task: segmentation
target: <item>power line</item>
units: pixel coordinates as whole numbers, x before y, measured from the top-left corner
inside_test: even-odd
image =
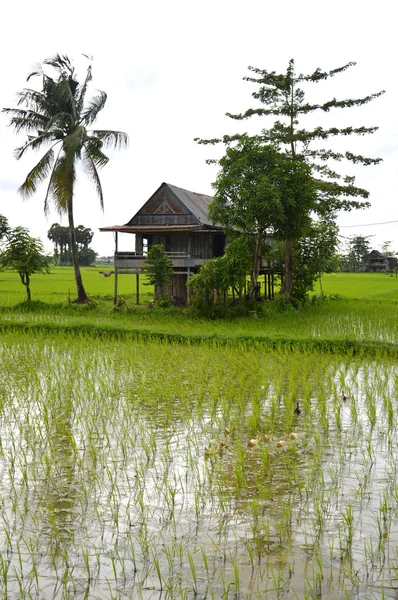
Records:
[[[363,224],[355,225],[342,225],[338,226],[341,228],[345,228],[364,227],[380,225],[395,223],[398,223],[398,220],[393,220],[391,221],[382,222],[374,223]]]

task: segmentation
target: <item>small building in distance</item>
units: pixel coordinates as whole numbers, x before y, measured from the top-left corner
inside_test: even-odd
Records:
[[[115,301],[117,296],[117,274],[136,274],[137,282],[137,302],[138,304],[139,277],[144,271],[146,255],[152,245],[161,244],[172,260],[173,278],[168,293],[179,304],[186,304],[189,300],[189,289],[186,284],[191,274],[195,273],[206,260],[223,255],[226,237],[221,227],[213,224],[208,217],[209,206],[214,197],[192,192],[167,183],[163,183],[130,220],[124,225],[117,225],[100,228],[102,232],[115,232],[115,242],[114,266],[115,274]],[[135,249],[127,252],[118,252],[118,233],[135,234]]]
[[[373,250],[368,254],[362,256],[360,270],[363,272],[389,272],[389,258],[381,253],[377,250]]]

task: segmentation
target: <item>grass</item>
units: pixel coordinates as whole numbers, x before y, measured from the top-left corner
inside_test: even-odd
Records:
[[[76,294],[76,289],[73,271],[72,267],[54,267],[48,275],[36,274],[32,275],[31,282],[32,299],[52,303],[67,302],[69,297],[73,300]],[[114,292],[114,275],[105,278],[99,271],[114,270],[109,264],[104,267],[99,266],[91,267],[85,267],[81,269],[84,285],[89,296],[96,299],[112,300]],[[0,305],[21,302],[27,298],[17,272],[0,272]],[[136,288],[136,276],[123,275],[118,278],[118,294],[135,300]],[[148,303],[153,294],[153,287],[145,285],[146,281],[145,276],[140,276],[140,294],[144,303]]]
[[[398,300],[398,278],[389,274],[377,273],[331,273],[322,275],[322,289],[325,294],[339,294],[349,298],[369,299],[378,300]],[[315,285],[315,292],[319,294],[321,290],[319,282]]]
[[[349,298],[355,298],[381,300],[398,300],[398,279],[389,275],[377,273],[332,273],[322,275],[322,287],[325,294],[339,294]],[[72,267],[52,267],[50,274],[46,275],[37,274],[32,276],[32,298],[46,302],[58,302],[67,301],[69,294],[73,300],[75,293],[75,285]],[[114,291],[114,275],[106,278],[98,272],[114,269],[107,264],[105,268],[100,266],[82,268],[83,281],[89,295],[99,298],[112,299]],[[13,298],[13,302],[23,301],[25,296],[24,289],[17,274],[12,272],[0,272],[0,290],[2,294],[1,305],[5,305],[4,298],[6,294]],[[120,275],[118,279],[118,293],[122,296],[126,296],[131,300],[131,304],[135,303],[136,283],[136,275]],[[148,303],[153,293],[153,286],[147,286],[145,276],[140,276],[140,292],[143,304]],[[319,281],[315,288],[315,293],[320,294]]]

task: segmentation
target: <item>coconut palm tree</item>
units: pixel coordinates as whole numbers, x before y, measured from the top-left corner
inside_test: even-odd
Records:
[[[85,100],[88,86],[92,78],[92,69],[90,61],[83,83],[78,82],[73,64],[67,56],[57,56],[44,60],[37,70],[29,75],[27,80],[35,76],[42,77],[42,90],[24,89],[18,94],[18,108],[4,108],[3,111],[10,116],[10,124],[17,133],[24,132],[28,134],[28,139],[23,145],[15,150],[15,155],[18,160],[29,150],[38,150],[50,145],[39,161],[28,174],[19,191],[23,197],[28,198],[36,192],[37,185],[49,177],[44,203],[44,211],[47,215],[51,201],[59,212],[67,214],[74,272],[77,290],[77,302],[82,303],[89,301],[83,285],[78,262],[78,250],[76,239],[73,212],[74,190],[76,179],[76,166],[80,161],[84,170],[93,183],[103,210],[103,193],[98,173],[99,169],[107,164],[109,158],[103,153],[103,148],[125,148],[129,142],[126,132],[88,129],[94,122],[105,105],[107,97],[106,92],[100,91],[87,102]],[[56,76],[52,77],[45,72],[45,67],[50,67]]]

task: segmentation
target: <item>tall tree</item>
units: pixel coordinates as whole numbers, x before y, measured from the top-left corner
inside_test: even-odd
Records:
[[[64,227],[57,223],[53,223],[47,233],[47,237],[54,243],[54,253],[55,261],[57,265],[69,265],[71,264],[69,247],[70,243],[69,228]]]
[[[30,279],[32,274],[37,273],[48,273],[52,259],[44,253],[42,244],[40,239],[31,237],[27,229],[22,227],[18,227],[8,231],[4,251],[0,253],[0,268],[18,272],[22,283],[26,287],[27,301],[31,301]]]
[[[359,272],[361,267],[362,259],[365,255],[369,254],[371,248],[370,243],[370,236],[355,235],[348,238],[348,254],[347,256],[349,268],[350,271]]]
[[[311,212],[317,210],[317,195],[310,168],[303,160],[292,160],[273,145],[265,145],[255,138],[242,137],[236,146],[227,148],[226,153],[219,162],[220,170],[213,186],[215,190],[215,198],[211,205],[209,215],[212,220],[224,226],[229,237],[233,231],[254,235],[255,240],[249,292],[249,298],[254,298],[258,279],[263,248],[267,235],[272,234],[274,240],[299,239],[311,222]]]
[[[23,106],[27,108],[4,108],[3,110],[10,118],[10,124],[17,133],[24,132],[28,134],[28,139],[23,145],[15,150],[15,155],[18,160],[29,150],[38,150],[45,146],[51,146],[29,173],[19,190],[23,197],[28,198],[36,192],[38,184],[49,177],[49,181],[44,201],[44,212],[48,212],[50,201],[60,213],[66,213],[68,218],[70,242],[77,292],[77,302],[82,303],[89,301],[83,285],[78,262],[78,250],[74,222],[74,195],[77,162],[81,163],[86,173],[93,183],[99,199],[101,208],[103,208],[103,193],[98,170],[107,164],[108,158],[102,150],[107,147],[127,147],[128,137],[125,132],[104,130],[90,130],[100,111],[104,108],[107,97],[105,92],[99,91],[89,102],[85,102],[87,90],[92,78],[92,68],[90,63],[83,81],[79,82],[73,64],[67,56],[57,55],[44,61],[37,71],[30,74],[28,78],[40,76],[42,84],[42,90],[24,89],[19,94],[18,107]],[[50,68],[55,74],[55,78],[45,72],[45,68]]]
[[[298,160],[304,160],[311,168],[312,174],[316,183],[318,199],[318,214],[322,217],[331,218],[337,210],[349,210],[368,206],[369,191],[356,186],[354,176],[338,174],[333,165],[344,160],[365,166],[379,163],[381,159],[365,157],[348,151],[339,152],[329,147],[320,147],[322,143],[337,136],[364,135],[374,133],[378,127],[332,127],[325,129],[321,126],[306,130],[299,119],[315,111],[328,112],[335,108],[349,108],[361,106],[380,96],[383,91],[356,99],[331,100],[320,104],[308,102],[300,85],[310,83],[319,83],[345,71],[356,64],[351,62],[343,66],[330,71],[323,71],[318,68],[313,73],[305,75],[295,73],[294,60],[290,60],[286,73],[279,74],[252,67],[248,68],[255,76],[243,78],[259,86],[252,96],[264,106],[249,109],[241,114],[226,113],[233,119],[244,120],[254,116],[270,117],[272,122],[253,138],[264,144],[276,144],[294,164]],[[284,278],[281,292],[289,299],[293,286],[293,258],[299,232],[294,227],[294,211],[286,211],[286,224],[291,232],[284,240]],[[229,146],[242,138],[240,134],[207,140],[195,140],[203,144],[212,144],[222,142]],[[297,200],[298,206],[300,202],[298,195]]]
[[[57,265],[69,265],[73,264],[72,259],[72,253],[70,243],[69,228],[62,226],[55,222],[48,231],[47,236],[54,244],[54,256]],[[87,266],[95,262],[96,254],[94,250],[88,247],[93,238],[94,232],[89,228],[80,225],[75,228],[75,236],[78,249],[78,262],[80,266],[84,265]]]

